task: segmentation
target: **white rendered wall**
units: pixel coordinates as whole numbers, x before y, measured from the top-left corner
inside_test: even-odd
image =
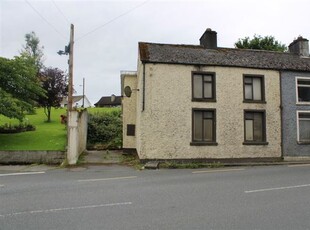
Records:
[[[179,159],[202,158],[247,158],[270,157],[281,157],[280,92],[279,73],[276,71],[241,68],[219,67],[199,67],[180,65],[154,64],[145,64],[145,108],[142,112],[143,98],[143,93],[141,89],[137,101],[137,149],[140,159]],[[216,136],[217,146],[191,146],[192,134],[192,108],[207,108],[216,109]],[[244,109],[266,110],[266,134],[268,145],[243,145],[244,139]],[[216,76],[216,102],[192,102],[192,88],[191,81],[192,71],[202,71],[215,72]],[[265,76],[265,104],[249,103],[243,103],[243,74],[257,74]],[[138,88],[143,89],[143,66],[140,61],[138,68]]]

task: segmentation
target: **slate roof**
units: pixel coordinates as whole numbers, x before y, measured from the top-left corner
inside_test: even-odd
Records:
[[[185,64],[186,65],[206,65],[223,66],[240,67],[264,69],[300,71],[310,71],[310,57],[301,57],[296,54],[285,52],[280,52],[256,50],[227,48],[206,49],[199,45],[180,45],[164,44],[140,42],[139,45],[140,58],[142,62],[147,63]]]
[[[97,107],[114,106],[117,106],[121,105],[121,96],[117,96],[115,97],[115,101],[112,102],[111,100],[111,96],[107,96],[105,97],[101,97],[101,98],[98,102],[94,104]]]

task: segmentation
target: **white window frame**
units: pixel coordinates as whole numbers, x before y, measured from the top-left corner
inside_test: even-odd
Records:
[[[296,111],[297,128],[297,142],[300,143],[305,143],[303,142],[300,141],[299,132],[299,114],[302,113],[309,113],[310,115],[310,111],[308,110],[300,110]],[[308,143],[307,141],[306,143]]]
[[[309,80],[310,83],[310,77],[304,77],[296,76],[295,80],[296,94],[296,104],[301,104],[302,106],[302,104],[306,105],[310,105],[310,102],[300,102],[298,98],[299,98],[298,95],[298,80],[302,79],[307,80]],[[310,86],[305,86],[308,87],[310,88]]]

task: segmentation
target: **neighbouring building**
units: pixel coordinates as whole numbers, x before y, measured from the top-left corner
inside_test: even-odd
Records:
[[[279,159],[283,156],[282,147],[290,144],[285,142],[286,132],[291,133],[297,132],[298,125],[285,128],[281,119],[285,122],[285,117],[295,109],[300,121],[308,127],[306,132],[310,132],[309,122],[304,122],[309,117],[307,112],[297,112],[301,110],[306,110],[310,107],[292,108],[285,104],[284,97],[289,97],[296,92],[296,88],[284,88],[284,78],[309,77],[310,69],[310,60],[295,53],[283,53],[279,52],[223,48],[217,47],[217,32],[207,29],[200,39],[200,45],[183,45],[163,44],[139,42],[138,72],[121,73],[122,96],[125,89],[131,88],[130,97],[124,96],[122,101],[123,115],[123,148],[128,149],[135,149],[142,160],[153,159],[264,159],[270,160]],[[297,147],[287,151],[286,155],[296,155]],[[308,145],[301,147],[310,150]],[[301,81],[303,86],[306,81]],[[288,138],[293,138],[289,133]]]
[[[97,107],[116,107],[121,106],[121,96],[114,96],[116,97],[110,96],[103,96],[103,98],[102,96],[98,102],[94,104],[96,108]]]
[[[283,157],[310,157],[310,66],[309,47],[308,40],[300,37],[290,44],[289,49],[291,53],[295,53],[295,55],[299,56],[300,61],[289,71],[283,71],[281,75],[282,107],[283,107],[282,122],[283,132]]]
[[[123,148],[127,150],[127,151],[136,149],[136,116],[137,110],[136,112],[137,104],[136,106],[137,100],[137,94],[135,90],[136,88],[137,90],[137,72],[133,71],[124,71],[122,72],[121,73],[121,85],[124,86],[124,87],[121,87],[121,95],[125,95],[122,99],[122,106],[123,128],[123,136],[125,139],[125,141],[123,141]],[[131,91],[134,90],[132,94],[128,97],[126,96],[124,91],[125,86],[130,87]]]
[[[73,96],[72,99],[72,106],[77,108],[81,108],[82,107],[87,108],[92,106],[90,102],[86,96],[80,95],[76,95],[78,96]],[[62,102],[61,100],[61,105],[59,106],[63,107],[67,107],[68,101],[68,97],[63,97]]]

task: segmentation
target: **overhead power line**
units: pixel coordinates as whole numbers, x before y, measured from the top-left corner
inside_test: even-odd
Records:
[[[57,28],[51,24],[48,20],[43,17],[41,13],[40,15],[40,12],[33,7],[31,3],[27,0],[24,1],[38,14],[41,18],[42,19],[53,29],[54,29],[57,34],[58,32],[58,36],[59,35],[63,38],[67,40],[67,37],[65,36],[57,30]]]
[[[53,3],[55,7],[63,17],[68,24],[70,24],[69,20],[68,19],[62,11],[58,6],[54,0],[52,0]]]
[[[80,40],[85,37],[94,32],[109,24],[122,17],[128,14],[138,8],[143,6],[145,4],[151,0],[147,0],[140,4],[123,13],[107,22],[99,26],[83,35],[77,38],[76,41]]]

